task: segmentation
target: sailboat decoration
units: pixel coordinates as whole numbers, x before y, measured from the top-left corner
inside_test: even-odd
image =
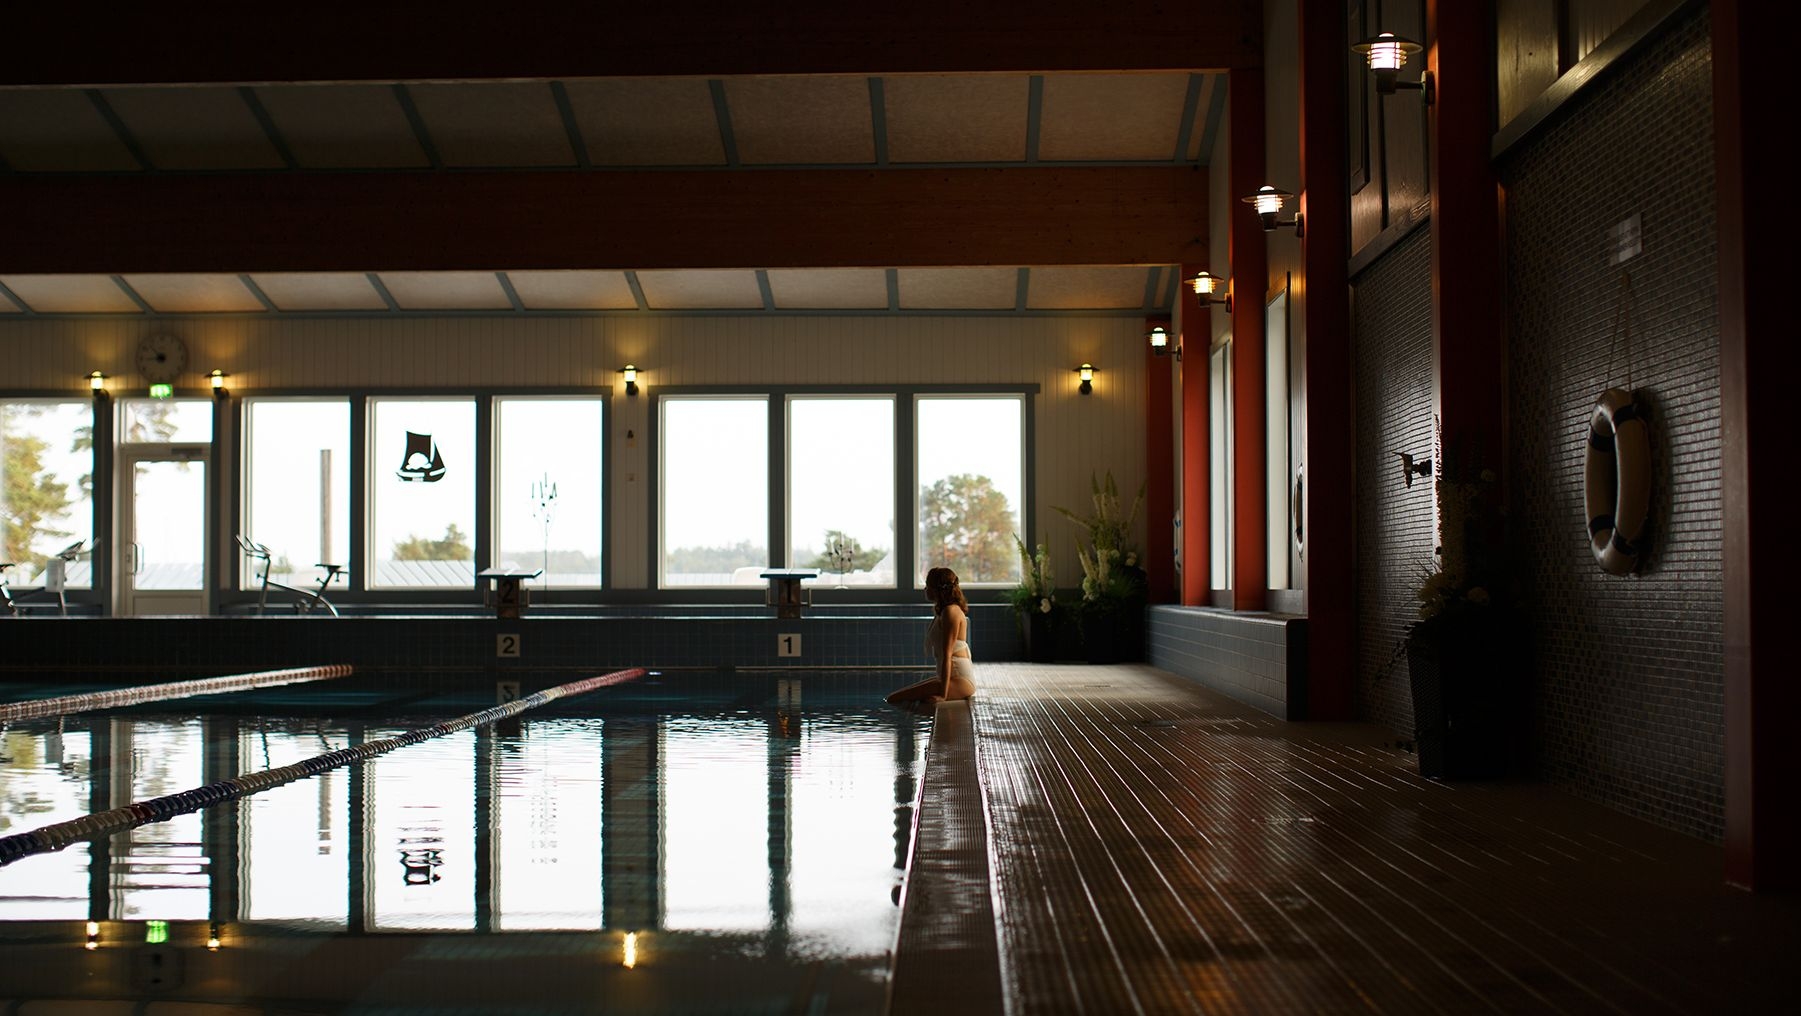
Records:
[[[402,465],[395,473],[403,481],[436,482],[444,476],[446,468],[434,439],[428,434],[419,434],[410,431],[406,433],[406,449]]]

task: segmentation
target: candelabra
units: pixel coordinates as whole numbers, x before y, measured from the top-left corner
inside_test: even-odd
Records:
[[[540,520],[543,527],[543,574],[541,578],[544,588],[548,591],[550,571],[548,565],[548,555],[549,533],[553,522],[558,494],[556,482],[551,482],[546,472],[541,480],[532,484],[533,517]]]
[[[835,533],[827,540],[826,555],[839,577],[838,586],[845,586],[844,576],[854,565],[859,549],[857,542],[841,533]]]

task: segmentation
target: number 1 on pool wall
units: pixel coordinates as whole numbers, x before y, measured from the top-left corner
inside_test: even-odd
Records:
[[[801,634],[779,634],[778,639],[778,657],[801,657]]]

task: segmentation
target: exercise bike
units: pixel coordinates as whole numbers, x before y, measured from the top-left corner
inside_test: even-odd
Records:
[[[7,581],[7,572],[17,566],[19,562],[0,562],[0,600],[4,605],[7,614],[14,617],[24,616],[18,601],[25,596],[41,592],[55,593],[61,615],[67,616],[68,608],[65,593],[67,567],[81,558],[86,540],[74,542],[60,551],[47,562],[43,573],[44,585],[35,587],[12,588]]]
[[[337,610],[324,595],[331,582],[347,571],[343,565],[319,562],[316,567],[325,570],[315,589],[301,588],[274,581],[270,576],[272,568],[272,556],[269,547],[254,542],[239,533],[235,538],[246,556],[260,561],[258,615],[266,613],[268,593],[272,589],[292,594],[296,613],[309,613],[315,610],[321,610],[333,616],[339,616]]]

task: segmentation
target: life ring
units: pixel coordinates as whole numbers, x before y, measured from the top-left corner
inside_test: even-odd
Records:
[[[1585,471],[1585,497],[1591,548],[1602,569],[1609,574],[1626,575],[1636,569],[1643,547],[1649,503],[1650,481],[1650,457],[1647,428],[1630,392],[1612,387],[1600,396],[1591,415]]]

